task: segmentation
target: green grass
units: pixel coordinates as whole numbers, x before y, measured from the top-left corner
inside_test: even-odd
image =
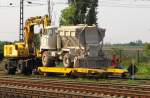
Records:
[[[127,81],[127,84],[132,85],[133,84],[137,84],[138,82],[134,80],[130,79]]]
[[[138,74],[149,74],[150,76],[150,63],[142,63],[137,66],[138,68]]]

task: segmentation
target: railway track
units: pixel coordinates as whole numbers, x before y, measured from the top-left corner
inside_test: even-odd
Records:
[[[12,79],[0,78],[0,97],[7,96],[3,98],[8,98],[8,94],[11,96],[14,96],[14,98],[108,98],[106,97],[111,98],[110,96],[113,96],[113,98],[128,98],[126,97],[133,98],[150,98],[150,86],[142,85],[144,86],[132,85],[133,86],[118,84],[109,84],[105,83],[99,84],[95,83],[95,84],[88,82],[90,83],[84,83],[72,81],[53,80],[45,81],[40,80],[36,79],[22,79],[16,80],[18,79]],[[23,95],[27,97],[17,97],[15,96],[20,96]],[[13,97],[9,97],[11,98]],[[36,96],[38,97],[35,97]]]

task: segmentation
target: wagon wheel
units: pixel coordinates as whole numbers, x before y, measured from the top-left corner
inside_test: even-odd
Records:
[[[80,67],[79,66],[79,58],[78,57],[74,57],[74,68]]]
[[[54,67],[55,65],[55,60],[53,60],[53,59],[50,55],[48,51],[44,51],[42,55],[42,62],[43,66],[48,67]]]
[[[69,68],[72,67],[71,62],[71,55],[68,53],[66,53],[63,58],[63,63],[65,68]]]

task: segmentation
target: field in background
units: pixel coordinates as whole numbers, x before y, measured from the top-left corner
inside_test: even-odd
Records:
[[[149,56],[150,52],[150,51],[143,50],[145,49],[142,47],[135,47],[137,46],[132,47],[126,46],[127,47],[123,46],[114,46],[112,47],[104,47],[104,49],[103,49],[106,56],[111,59],[113,55],[116,55],[121,61],[121,65],[125,65],[123,66],[127,67],[131,64],[132,60],[134,60],[136,65],[137,65],[138,69],[138,75],[142,76],[143,77],[149,77],[150,79],[150,54]]]

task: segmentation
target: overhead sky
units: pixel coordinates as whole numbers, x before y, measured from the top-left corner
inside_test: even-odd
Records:
[[[99,0],[99,5],[97,10],[98,12],[97,19],[98,17],[98,26],[106,28],[106,35],[105,40],[104,38],[105,43],[126,43],[132,41],[141,40],[144,42],[150,42],[150,12],[150,1],[148,0]],[[21,0],[0,0],[0,40],[4,40],[11,41],[18,40],[19,32],[19,1]],[[35,6],[25,6],[25,10],[24,14],[25,20],[29,17],[34,16],[42,16],[46,14],[47,14],[47,5],[37,6],[33,4]],[[66,7],[67,7],[67,5],[63,3],[57,3],[60,2],[65,2],[68,0],[53,0],[54,2],[53,15],[53,24],[58,25],[59,21],[60,11]],[[47,0],[26,0],[24,1],[29,1],[41,3],[41,2],[45,4]],[[11,2],[13,7],[8,7]],[[26,3],[26,5],[30,5],[28,4]]]

